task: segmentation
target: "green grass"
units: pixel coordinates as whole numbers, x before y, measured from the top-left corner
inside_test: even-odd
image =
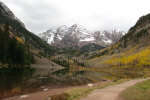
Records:
[[[127,89],[123,92],[121,93],[121,97],[125,99],[126,100],[150,100],[150,78],[149,80],[139,83],[138,83],[135,85]]]
[[[71,96],[67,99],[70,100],[76,100],[82,97],[85,97],[86,96],[94,90],[96,89],[100,89],[110,85],[113,85],[122,83],[128,81],[128,79],[120,79],[122,80],[118,80],[111,82],[101,85],[100,85],[96,87],[90,87],[76,88],[69,90],[68,90],[64,93],[67,93]]]

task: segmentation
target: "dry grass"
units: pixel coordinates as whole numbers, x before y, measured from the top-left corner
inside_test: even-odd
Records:
[[[64,94],[54,95],[52,96],[50,100],[68,100],[69,96],[69,94],[67,93],[62,93]]]

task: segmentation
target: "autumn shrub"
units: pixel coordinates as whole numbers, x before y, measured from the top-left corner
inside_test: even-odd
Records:
[[[67,93],[63,93],[58,95],[53,95],[51,98],[51,100],[67,100],[69,98],[69,94]]]

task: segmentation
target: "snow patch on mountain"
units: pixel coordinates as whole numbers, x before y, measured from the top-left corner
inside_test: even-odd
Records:
[[[80,40],[80,42],[87,41],[92,41],[96,40],[92,37],[88,37],[90,38],[85,38]]]
[[[50,43],[54,42],[54,34],[52,34],[51,37],[47,37],[47,43],[52,44]]]
[[[126,34],[124,31],[118,29],[116,30],[112,30],[106,31],[108,30],[103,31],[99,31],[93,32],[95,33],[90,32],[82,26],[78,24],[75,24],[70,27],[69,28],[65,25],[62,26],[57,28],[58,29],[51,29],[45,32],[38,34],[38,36],[51,45],[53,44],[53,45],[57,44],[57,47],[59,43],[60,47],[62,45],[67,45],[67,46],[70,45],[70,46],[75,45],[80,45],[83,41],[86,44],[85,42],[90,43],[97,43],[101,45],[105,45],[104,46],[112,44],[118,41],[119,41],[120,38]],[[64,46],[62,46],[64,47],[66,47]]]
[[[76,24],[75,24],[69,28],[67,34],[68,36],[74,38],[72,39],[77,39],[80,41],[78,42],[87,41],[94,41],[94,37],[92,35],[89,31],[86,30],[88,29],[83,28],[83,26]],[[64,38],[65,38],[65,37],[64,36]]]

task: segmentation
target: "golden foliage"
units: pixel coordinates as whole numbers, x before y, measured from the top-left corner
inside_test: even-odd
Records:
[[[132,54],[130,53],[132,52],[136,49],[135,48],[130,50],[129,52],[123,54],[113,55],[114,56],[110,59],[104,62],[104,64],[106,64],[112,66],[128,66],[132,67],[136,66],[140,67],[145,66],[149,66],[150,64],[150,47],[146,47],[148,48],[142,50],[139,52]]]
[[[21,43],[22,44],[24,44],[24,41],[20,38],[16,36],[15,39],[16,37],[17,41]]]

